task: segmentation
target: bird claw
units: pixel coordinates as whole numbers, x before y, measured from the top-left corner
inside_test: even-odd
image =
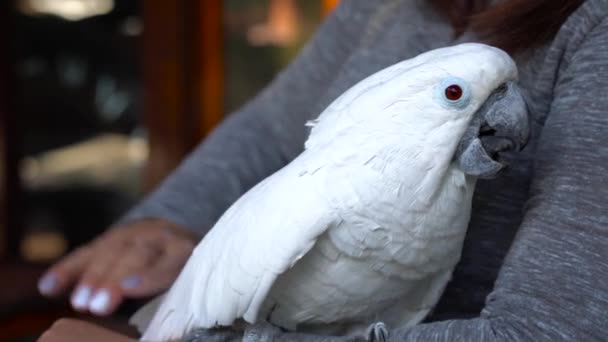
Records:
[[[387,340],[388,336],[388,330],[386,326],[383,322],[376,322],[378,323],[371,324],[367,329],[366,333],[366,337],[368,342],[384,342]]]
[[[276,336],[282,333],[281,329],[274,326],[269,323],[264,321],[265,322],[260,322],[253,325],[248,325],[244,332],[242,342],[262,342],[273,341]]]
[[[207,329],[199,328],[193,330],[180,339],[180,342],[226,342],[233,341],[239,337],[241,334],[233,330],[227,329]]]
[[[282,330],[278,327],[274,326],[267,322],[261,322],[254,325],[248,325],[244,332],[242,342],[268,342],[275,341],[277,337],[282,334]],[[379,322],[372,324],[366,329],[365,336],[366,342],[386,342],[388,339],[388,330],[386,326],[383,322]]]

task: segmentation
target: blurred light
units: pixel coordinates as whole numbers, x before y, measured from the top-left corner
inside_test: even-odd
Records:
[[[39,232],[34,232],[27,234],[21,242],[20,247],[21,256],[27,261],[32,262],[47,262],[52,261],[64,255],[68,248],[68,244],[64,236],[58,232],[52,231],[41,231]]]
[[[71,21],[78,21],[89,17],[107,14],[114,8],[114,0],[19,0],[18,5],[19,9],[24,13],[30,15],[41,15],[46,14],[55,15]]]
[[[98,115],[106,122],[111,122],[120,118],[130,104],[130,97],[128,93],[119,89],[116,81],[111,75],[101,75],[96,83],[95,94],[95,103]]]
[[[330,14],[335,8],[338,5],[339,1],[340,0],[323,0],[322,3],[322,15],[325,16]]]
[[[126,36],[138,36],[142,34],[143,30],[143,23],[141,19],[137,17],[129,17],[124,20],[124,21],[121,28],[122,33]]]
[[[22,159],[20,165],[20,174],[26,189],[31,190],[42,188],[58,188],[71,184],[83,184],[105,186],[132,187],[132,177],[126,176],[134,172],[138,173],[148,158],[148,145],[144,137],[117,135],[119,134],[104,134],[86,141]]]
[[[76,88],[81,87],[85,83],[86,79],[88,66],[86,61],[78,57],[72,56],[62,56],[57,59],[58,71],[59,77],[62,83],[69,87]]]
[[[118,92],[118,91],[112,95],[108,97],[99,105],[99,109],[98,114],[102,120],[109,123],[118,120],[122,115],[128,107],[130,102],[129,95],[125,92]]]
[[[268,21],[264,23],[256,25],[250,28],[247,33],[249,43],[255,46],[271,45],[286,46],[294,42],[298,37],[299,32],[298,23],[298,11],[297,6],[294,0],[272,0],[270,6],[268,16]]]
[[[39,162],[36,158],[30,157],[26,157],[22,159],[20,164],[21,174],[21,178],[32,181],[38,179],[41,175],[41,166]]]
[[[42,58],[36,57],[29,57],[21,63],[18,67],[18,71],[21,76],[27,78],[35,77],[41,75],[46,71],[47,67],[46,63]]]
[[[128,157],[133,163],[142,164],[148,159],[149,154],[149,150],[147,140],[139,137],[133,137],[129,139],[127,147],[127,153]]]

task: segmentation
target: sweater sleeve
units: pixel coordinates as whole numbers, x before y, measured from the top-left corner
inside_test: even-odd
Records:
[[[608,297],[608,216],[605,209],[608,195],[608,72],[608,19],[590,31],[554,87],[554,99],[535,153],[535,173],[522,224],[501,269],[493,290],[486,300],[486,304],[479,317],[470,319],[452,320],[421,324],[408,329],[396,329],[388,332],[387,341],[423,341],[427,342],[452,341],[604,341],[606,336]],[[283,334],[276,331],[270,340],[301,341],[359,341],[361,338],[315,336],[296,334]]]
[[[316,116],[326,104],[318,102],[320,97],[331,83],[340,65],[356,46],[366,21],[373,6],[363,1],[350,1],[338,7],[324,23],[311,41],[303,50],[295,61],[255,98],[241,109],[231,115],[199,146],[189,156],[154,192],[128,213],[122,222],[151,217],[162,218],[195,230],[200,233],[205,233],[231,204],[248,189],[286,164],[301,152],[307,132],[304,125],[307,120]]]

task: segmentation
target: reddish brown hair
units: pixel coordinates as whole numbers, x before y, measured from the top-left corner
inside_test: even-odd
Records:
[[[439,11],[449,18],[454,28],[456,36],[461,35],[464,31],[469,29],[479,34],[483,40],[489,44],[496,46],[512,53],[522,51],[540,45],[553,37],[571,13],[575,11],[585,0],[505,0],[493,6],[489,6],[490,0],[430,0]]]

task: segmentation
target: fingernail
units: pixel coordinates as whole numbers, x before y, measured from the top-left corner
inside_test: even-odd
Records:
[[[133,289],[137,287],[141,284],[141,278],[138,276],[130,276],[124,279],[123,279],[121,283],[121,287],[124,289]]]
[[[57,281],[56,276],[53,274],[48,274],[43,277],[38,283],[38,287],[39,291],[43,294],[51,294],[55,288]]]
[[[72,306],[78,309],[86,309],[92,292],[90,287],[86,286],[82,286],[77,289],[72,299]]]
[[[110,301],[110,293],[107,289],[102,289],[97,292],[93,297],[89,305],[89,310],[94,313],[99,314],[103,314],[107,311]]]

